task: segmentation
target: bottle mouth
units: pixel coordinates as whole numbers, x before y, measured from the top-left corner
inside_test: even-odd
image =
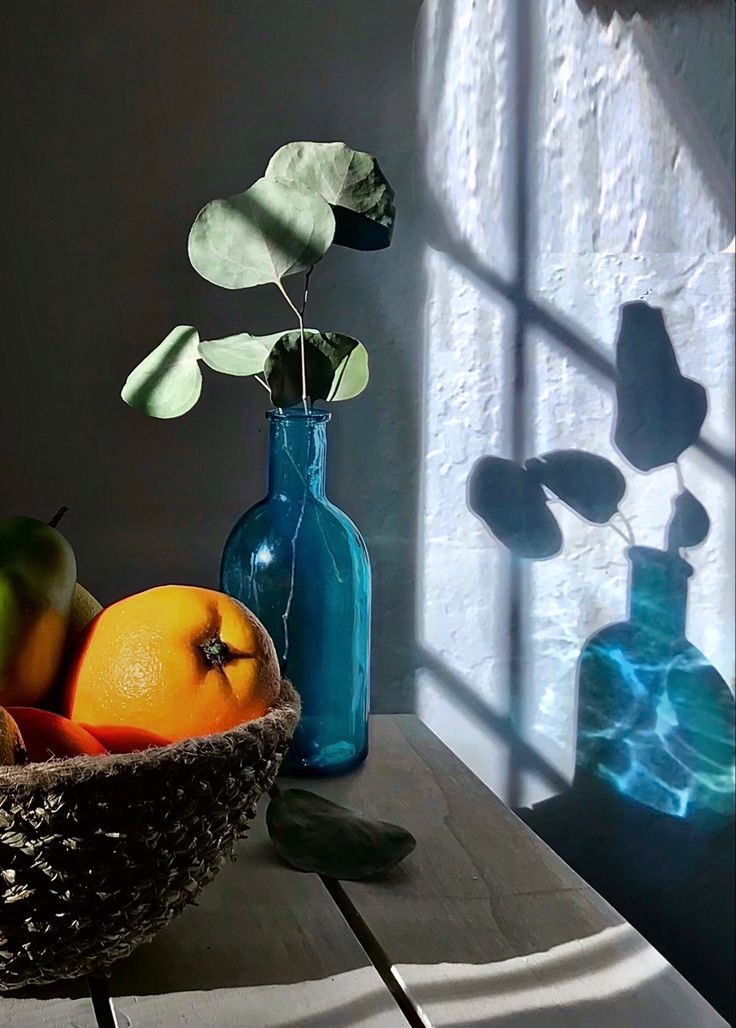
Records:
[[[266,412],[266,417],[270,422],[285,423],[295,423],[314,424],[327,423],[331,418],[331,412],[320,409],[312,409],[305,411],[303,405],[297,405],[290,407],[281,409],[273,408]]]
[[[627,555],[632,565],[639,567],[654,567],[658,566],[680,574],[685,578],[689,578],[693,573],[693,567],[676,552],[661,550],[653,547],[639,546],[632,546],[627,550]]]

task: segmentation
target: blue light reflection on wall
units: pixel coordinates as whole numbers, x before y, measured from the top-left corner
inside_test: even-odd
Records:
[[[706,658],[685,637],[688,580],[693,568],[677,554],[645,547],[632,547],[628,553],[632,569],[628,621],[606,627],[587,642],[580,657],[577,765],[601,776],[624,794],[659,811],[681,817],[701,808],[728,815],[734,808],[734,700],[724,680]]]

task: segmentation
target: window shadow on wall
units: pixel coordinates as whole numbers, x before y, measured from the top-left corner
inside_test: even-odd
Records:
[[[627,794],[581,768],[572,787],[564,786],[561,795],[523,814],[527,822],[671,960],[726,1017],[733,1012],[729,970],[733,960],[733,940],[729,929],[733,918],[733,816],[701,809],[689,817],[677,817]],[[430,183],[425,183],[426,220],[430,245],[443,252],[490,297],[509,301],[512,313],[510,378],[514,386],[506,402],[510,459],[520,465],[528,458],[526,432],[529,419],[527,382],[530,356],[529,330],[541,328],[554,346],[591,376],[613,388],[620,372],[595,341],[531,293],[527,277],[530,188],[530,40],[534,37],[531,4],[522,0],[509,18],[509,46],[513,54],[515,120],[513,165],[516,189],[514,218],[516,261],[514,276],[502,276],[463,236]],[[418,663],[432,672],[433,680],[458,706],[490,734],[505,741],[509,753],[509,805],[519,806],[521,774],[529,768],[558,790],[561,776],[524,737],[522,714],[528,625],[529,580],[524,564],[511,547],[506,567],[510,599],[507,616],[509,647],[507,670],[508,716],[500,714],[439,656],[426,648],[419,652]],[[696,431],[693,443],[717,473],[734,477],[734,456]],[[449,82],[448,47],[453,4],[442,5],[440,43],[433,57],[436,82]],[[733,769],[733,740],[724,761]],[[732,215],[732,204],[721,203],[725,216]],[[724,722],[732,722],[732,697],[730,703]],[[704,869],[713,868],[711,880]]]

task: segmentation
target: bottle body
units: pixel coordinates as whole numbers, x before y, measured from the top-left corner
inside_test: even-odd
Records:
[[[302,718],[284,762],[288,773],[336,774],[349,770],[366,758],[368,737],[371,576],[367,549],[357,529],[346,515],[326,499],[324,492],[324,467],[326,452],[326,412],[270,412],[269,494],[239,519],[225,544],[221,568],[221,589],[245,603],[261,620],[273,638],[283,674],[295,685],[302,699]]]
[[[703,654],[685,638],[687,580],[693,570],[677,555],[637,546],[629,551],[632,570],[628,620],[604,628],[589,639],[580,656],[578,675],[578,702],[577,765],[605,779],[622,793],[661,812],[684,818],[697,809],[729,814],[734,810],[734,699],[725,682]]]

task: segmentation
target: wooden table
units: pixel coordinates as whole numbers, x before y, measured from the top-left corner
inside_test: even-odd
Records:
[[[278,862],[264,829],[265,800],[248,839],[238,845],[236,858],[203,893],[199,904],[113,969],[109,982],[92,982],[92,997],[81,982],[0,999],[0,1025],[5,1028],[174,1028],[418,1028],[715,1028],[726,1023],[652,947],[521,822],[413,715],[382,716],[372,718],[372,749],[365,767],[346,778],[298,783],[371,815],[406,825],[417,837],[417,851],[379,882],[339,883],[296,872]]]

